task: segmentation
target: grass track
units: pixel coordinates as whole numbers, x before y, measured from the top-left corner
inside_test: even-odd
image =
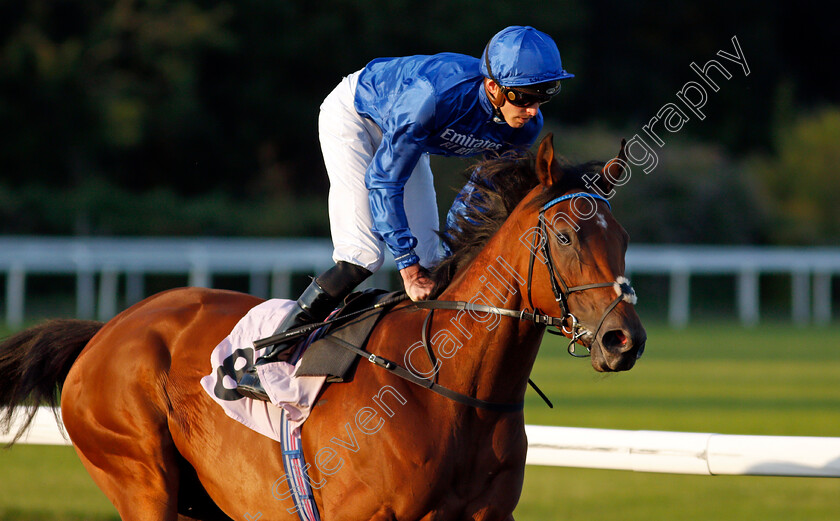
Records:
[[[678,331],[650,327],[646,353],[632,372],[603,376],[582,368],[588,361],[575,360],[562,353],[562,346],[544,343],[532,376],[555,403],[553,411],[540,404],[540,399],[530,392],[526,409],[526,423],[602,428],[664,430],[734,434],[818,436],[840,437],[840,328],[806,329],[777,326],[748,330],[733,326],[715,324]],[[696,476],[528,466],[525,487],[516,515],[518,520],[702,521],[840,521],[840,479],[733,476]]]
[[[0,521],[90,521],[119,520],[116,511],[87,473],[72,447],[58,446],[20,445],[7,450],[0,449]]]
[[[605,376],[593,373],[588,361],[569,358],[560,342],[552,336],[544,344],[532,377],[556,404],[550,411],[534,393],[529,392],[525,421],[535,424],[624,429],[644,429],[767,435],[840,436],[840,328],[804,329],[776,326],[748,330],[718,323],[679,331],[650,326],[647,353],[632,372]],[[840,521],[840,479],[673,475],[528,466],[522,499],[516,513],[517,520],[703,521]],[[10,451],[0,451],[0,520],[116,520],[115,512],[82,467],[71,447],[18,446]]]

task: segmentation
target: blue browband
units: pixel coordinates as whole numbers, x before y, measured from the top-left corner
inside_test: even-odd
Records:
[[[558,203],[563,201],[572,199],[580,197],[584,197],[589,198],[600,200],[607,204],[608,207],[611,211],[611,205],[607,199],[597,194],[582,192],[578,192],[561,196],[554,199],[550,201],[543,206],[543,212]]]

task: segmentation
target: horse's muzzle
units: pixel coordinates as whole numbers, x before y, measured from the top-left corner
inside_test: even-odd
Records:
[[[625,371],[631,369],[644,352],[647,335],[640,323],[614,327],[605,327],[606,331],[601,334],[600,338],[596,339],[596,344],[600,349],[600,353],[593,355],[593,367],[599,371]]]

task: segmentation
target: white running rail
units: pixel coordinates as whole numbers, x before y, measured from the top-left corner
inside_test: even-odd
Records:
[[[840,477],[840,438],[824,437],[757,436],[655,431],[633,431],[526,425],[529,444],[526,464],[539,465],[684,474],[715,475],[762,475],[808,477]],[[51,409],[43,407],[38,412],[30,428],[18,443],[56,445],[71,445],[61,434]],[[12,436],[0,434],[0,443],[7,443]]]

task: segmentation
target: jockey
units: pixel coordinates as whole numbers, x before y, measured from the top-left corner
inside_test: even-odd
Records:
[[[560,80],[574,77],[563,69],[560,54],[551,37],[531,27],[510,26],[497,33],[486,46],[480,59],[455,53],[375,59],[360,70],[344,78],[320,106],[319,137],[330,183],[329,212],[335,266],[316,278],[297,300],[297,307],[279,324],[278,333],[324,319],[353,289],[383,265],[385,247],[393,254],[408,296],[414,301],[428,298],[434,286],[425,268],[436,264],[441,254],[436,196],[429,161],[429,154],[462,157],[529,149],[544,124],[539,108],[560,90]],[[255,367],[281,359],[291,344],[274,344],[241,378],[237,389],[242,395],[268,401]]]

